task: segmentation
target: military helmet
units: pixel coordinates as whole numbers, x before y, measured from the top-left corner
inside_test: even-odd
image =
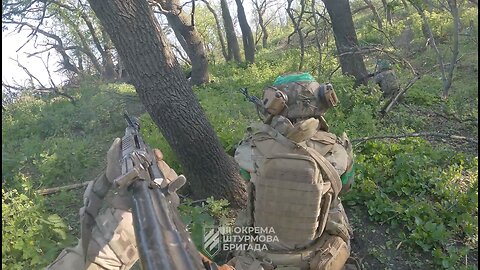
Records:
[[[330,83],[320,84],[308,73],[290,73],[279,76],[272,85],[264,89],[262,101],[266,112],[271,115],[281,115],[291,120],[303,119],[311,117],[321,117],[328,109],[337,105],[338,100],[332,85]]]
[[[392,69],[391,63],[388,60],[384,59],[378,59],[376,62],[376,71],[379,72],[388,70]]]

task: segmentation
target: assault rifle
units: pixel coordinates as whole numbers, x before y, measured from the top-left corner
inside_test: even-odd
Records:
[[[265,117],[266,111],[262,101],[258,97],[253,95],[249,95],[248,90],[247,88],[240,88],[239,90],[244,96],[246,101],[247,100],[255,104],[257,113],[260,119],[265,122],[266,121]]]
[[[124,116],[128,124],[122,139],[122,175],[114,180],[114,185],[119,188],[126,187],[131,194],[133,221],[137,245],[143,270],[156,270],[161,269],[170,270],[209,269],[204,264],[184,225],[181,221],[176,208],[167,198],[169,191],[164,182],[164,176],[158,166],[152,150],[148,147],[139,133],[140,127],[138,121],[133,121],[126,112]]]

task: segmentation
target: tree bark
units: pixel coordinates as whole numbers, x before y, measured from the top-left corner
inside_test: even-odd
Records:
[[[369,7],[373,14],[375,20],[379,29],[383,29],[382,19],[380,17],[374,5],[371,0],[364,0],[364,1]],[[382,0],[385,1],[387,0]]]
[[[323,0],[324,3],[331,19],[335,40],[337,50],[339,55],[341,68],[343,74],[355,76],[356,80],[356,87],[360,84],[366,84],[368,73],[364,64],[362,55],[356,51],[358,50],[358,43],[350,8],[349,1],[347,0]]]
[[[258,18],[258,22],[261,29],[262,37],[262,46],[263,48],[267,48],[268,44],[268,33],[265,22],[263,17],[265,13],[267,4],[267,0],[262,0],[262,2],[258,4],[258,0],[254,0],[253,3],[257,12]]]
[[[450,89],[452,84],[453,77],[453,73],[456,65],[457,59],[459,52],[459,34],[460,20],[458,8],[457,4],[457,0],[448,0],[448,4],[453,18],[453,40],[452,57],[450,63],[446,80],[443,85],[443,98],[447,98]]]
[[[89,0],[92,8],[112,40],[131,77],[132,82],[139,96],[153,120],[159,128],[181,163],[190,184],[193,198],[204,198],[211,195],[217,198],[227,198],[234,207],[243,206],[246,200],[245,185],[238,172],[238,168],[232,160],[224,151],[212,127],[208,121],[196,97],[190,88],[162,30],[147,2],[143,0]]]
[[[445,94],[445,90],[446,88],[448,93],[448,88],[450,88],[451,82],[449,84],[447,77],[446,71],[445,70],[444,59],[437,46],[436,43],[433,32],[432,31],[427,18],[423,9],[420,5],[414,4],[413,1],[410,1],[422,19],[422,28],[424,32],[424,35],[428,35],[427,42],[434,50],[437,57],[438,64],[440,68],[441,76],[443,84],[444,92]],[[456,54],[455,56],[455,60],[453,64],[455,64],[456,60]],[[452,69],[452,73],[453,75],[453,71]],[[455,25],[455,20],[454,23]]]
[[[169,24],[172,28],[177,38],[192,62],[192,72],[191,83],[194,85],[199,85],[209,81],[208,64],[208,60],[202,40],[200,35],[193,25],[191,25],[191,21],[189,16],[183,12],[179,4],[178,0],[156,0],[165,11],[164,14],[166,17]],[[184,42],[180,41],[183,37]]]
[[[245,60],[250,63],[254,63],[255,55],[255,44],[252,32],[247,20],[242,2],[240,1],[242,0],[235,0],[237,7],[237,14],[240,26],[242,33],[242,37],[244,48]]]
[[[388,5],[387,0],[382,0],[382,4],[384,9],[385,15],[387,21],[391,26],[392,22],[392,11],[390,7]],[[368,1],[370,0],[366,0]]]
[[[118,78],[120,78],[116,72],[115,70],[115,66],[113,60],[112,50],[114,50],[114,47],[112,43],[110,38],[103,28],[101,31],[103,37],[104,43],[102,58],[103,58],[104,73],[103,77],[108,80],[114,80]]]
[[[315,5],[315,0],[311,0],[311,8],[313,20],[314,20],[315,42],[318,52],[318,74],[322,74],[322,46],[320,40],[320,25],[319,20],[317,16],[317,11]]]
[[[228,55],[225,43],[225,39],[224,39],[221,26],[220,21],[215,11],[212,7],[208,2],[207,0],[202,0],[206,5],[208,10],[211,12],[214,18],[216,25],[217,33],[219,38],[219,42],[221,46],[222,54],[224,57],[227,62],[228,60]]]
[[[293,0],[287,0],[287,13],[291,20],[294,26],[294,32],[296,32],[299,38],[300,50],[300,61],[298,69],[300,72],[303,68],[304,62],[305,49],[304,38],[301,25],[302,19],[305,9],[305,2],[304,0],[300,0],[300,9],[301,9],[297,18],[296,19],[293,13],[293,9],[291,7]]]
[[[225,0],[220,0],[221,5],[222,15],[227,41],[227,48],[228,52],[227,61],[231,61],[233,59],[238,63],[242,62],[241,61],[240,49],[236,35],[233,23],[228,6],[227,1]]]

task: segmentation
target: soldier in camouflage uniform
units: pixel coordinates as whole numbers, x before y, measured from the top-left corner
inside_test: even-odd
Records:
[[[344,133],[340,138],[328,132],[328,126],[322,116],[329,107],[335,106],[337,100],[331,84],[319,85],[309,74],[292,74],[297,80],[289,82],[291,76],[279,77],[275,85],[264,90],[264,102],[268,119],[265,124],[257,124],[250,127],[248,135],[238,148],[235,157],[249,181],[249,197],[248,208],[236,221],[243,226],[273,227],[280,241],[269,246],[268,252],[254,253],[241,252],[226,264],[218,268],[223,270],[232,269],[320,269],[331,270],[342,269],[349,255],[351,231],[338,194],[348,190],[353,181],[353,156],[350,142]],[[78,270],[83,269],[107,269],[128,270],[139,259],[132,221],[129,196],[126,190],[111,190],[112,183],[120,174],[121,140],[117,138],[108,151],[106,172],[87,187],[84,196],[84,206],[80,209],[81,225],[81,239],[76,247],[65,249],[47,269],[51,270],[68,269]],[[167,185],[172,185],[181,178],[166,164],[160,151],[155,149],[157,164],[165,176]],[[178,196],[173,192],[171,201],[178,203]],[[214,264],[201,254],[205,263]]]
[[[389,98],[397,94],[400,88],[396,75],[394,71],[388,61],[381,59],[377,61],[376,70],[374,76],[374,82],[380,86],[382,92],[385,98]]]
[[[289,269],[336,270],[343,269],[350,254],[350,240],[352,232],[339,195],[347,191],[353,183],[353,154],[351,144],[345,133],[339,137],[329,132],[323,115],[327,109],[336,105],[337,98],[331,84],[319,84],[307,73],[279,76],[272,86],[265,89],[262,101],[266,118],[264,124],[254,124],[248,128],[248,134],[236,150],[235,159],[242,169],[248,181],[249,200],[247,209],[238,220],[238,226],[273,227],[279,242],[267,243],[268,251],[239,252],[229,263],[237,269],[259,270],[264,269]]]

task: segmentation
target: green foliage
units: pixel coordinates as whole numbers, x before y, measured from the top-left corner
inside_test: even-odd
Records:
[[[466,251],[476,248],[478,239],[478,217],[477,213],[478,205],[478,158],[466,156],[449,150],[435,149],[422,139],[404,139],[396,143],[368,142],[356,149],[357,173],[355,188],[345,198],[346,204],[362,204],[366,206],[371,217],[375,221],[382,223],[386,222],[395,230],[402,228],[406,231],[400,234],[410,245],[433,253],[434,263],[446,269],[460,265],[462,256]],[[456,242],[464,243],[460,248]]]
[[[73,199],[61,193],[44,198],[36,196],[32,189],[65,185],[90,180],[102,170],[106,153],[114,138],[119,136],[125,125],[121,113],[127,107],[120,101],[127,96],[132,96],[133,89],[124,85],[107,85],[92,81],[85,80],[79,88],[71,93],[77,100],[76,107],[64,98],[48,96],[36,97],[26,94],[14,103],[7,106],[2,115],[2,267],[8,269],[39,269],[52,262],[61,249],[74,241],[72,235],[68,234],[63,220],[69,219],[71,228],[78,228],[78,211],[81,194],[77,194],[78,198]]]
[[[78,90],[68,90],[77,100],[76,107],[62,97],[25,95],[2,112],[2,225],[3,237],[2,265],[8,269],[26,269],[44,266],[54,258],[64,242],[65,226],[52,213],[77,213],[79,205],[72,202],[71,193],[61,193],[45,199],[34,196],[23,187],[59,186],[92,179],[104,166],[105,154],[113,139],[122,135],[125,125],[120,113],[126,108],[132,115],[140,115],[142,134],[149,145],[162,150],[165,159],[173,169],[181,173],[181,167],[172,150],[148,114],[144,113],[132,86],[125,84],[106,84],[88,79],[83,81]],[[372,142],[354,145],[357,167],[356,185],[344,200],[349,204],[361,204],[375,223],[385,224],[406,242],[404,246],[413,254],[426,251],[431,254],[436,268],[461,269],[461,260],[467,253],[478,248],[478,187],[477,158],[439,147],[421,139],[402,139],[392,142]],[[305,52],[305,71],[311,73],[320,82],[331,81],[339,99],[339,105],[329,110],[325,116],[331,131],[339,135],[345,131],[352,138],[376,135],[420,131],[425,131],[429,118],[417,115],[408,106],[432,110],[439,107],[460,118],[478,118],[478,67],[476,39],[476,20],[470,28],[470,18],[476,17],[477,9],[461,6],[462,19],[460,53],[462,57],[454,74],[453,86],[448,100],[439,99],[442,85],[438,69],[417,81],[404,98],[386,118],[380,119],[378,112],[385,102],[376,86],[370,85],[352,89],[353,79],[339,74],[334,41],[332,36],[323,46],[321,59],[311,43]],[[282,73],[296,71],[299,63],[299,50],[293,38],[292,45],[286,45],[286,38],[293,30],[291,24],[283,26],[274,21],[269,25],[270,47],[259,50],[254,64],[222,63],[213,18],[206,8],[198,8],[196,12],[196,24],[207,44],[209,56],[216,55],[210,67],[212,83],[192,88],[226,151],[232,155],[248,124],[259,120],[254,105],[245,100],[237,89],[247,87],[250,93],[260,97],[263,89]],[[421,71],[429,70],[437,64],[434,52],[425,46],[420,17],[411,8],[410,13],[400,10],[400,1],[389,1],[389,5],[395,9],[393,25],[384,22],[384,31],[391,40],[398,38],[405,29],[411,27],[414,33],[409,61]],[[202,246],[203,226],[232,222],[227,201],[208,199],[202,206],[187,199],[180,207],[181,215],[198,247]],[[368,10],[354,17],[358,37],[361,45],[379,44],[388,49],[393,49],[382,33],[371,29],[376,24]],[[449,12],[425,12],[439,42],[439,50],[448,58],[450,53],[451,21]],[[411,77],[410,72],[397,64],[395,69],[403,86]],[[378,55],[365,55],[367,69],[372,70]],[[71,227],[78,227],[76,215],[70,214]]]
[[[51,262],[57,256],[60,249],[65,245],[67,237],[66,232],[66,226],[57,214],[49,215],[43,208],[42,201],[37,198],[34,193],[29,191],[28,185],[23,184],[22,194],[15,189],[7,190],[2,187],[2,269],[37,269]]]
[[[124,108],[123,104],[118,105],[118,100],[112,99],[112,95],[122,95],[122,85],[116,86],[103,85],[99,87],[88,81],[80,87],[81,91],[72,93],[78,100],[76,106],[61,97],[41,98],[26,95],[10,106],[2,115],[2,163],[4,184],[10,187],[19,188],[15,182],[10,181],[18,171],[31,176],[33,186],[49,186],[55,183],[60,183],[64,185],[69,183],[88,180],[99,172],[99,164],[103,163],[106,152],[113,138],[119,136],[124,124],[121,113]]]
[[[211,227],[215,225],[226,225],[232,223],[230,216],[229,202],[226,199],[216,200],[212,197],[208,197],[201,205],[194,205],[194,201],[190,199],[186,199],[179,207],[181,218],[190,233],[192,240],[195,244],[198,250],[203,251],[203,237],[205,228]],[[208,254],[208,252],[203,252],[204,254]]]

